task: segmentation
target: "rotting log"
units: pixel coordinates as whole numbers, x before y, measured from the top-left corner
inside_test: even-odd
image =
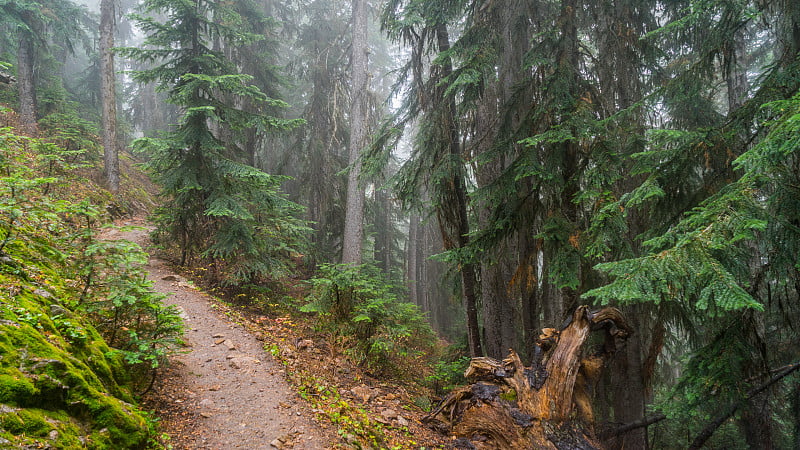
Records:
[[[618,347],[632,332],[620,311],[609,307],[591,313],[587,306],[579,306],[561,330],[545,327],[536,342],[533,361],[527,368],[512,348],[507,358],[501,361],[485,357],[473,358],[465,374],[472,384],[452,391],[423,421],[433,428],[453,436],[457,447],[483,449],[598,449],[603,448],[594,432],[590,393],[605,364],[613,355]],[[603,332],[603,342],[591,352],[583,348],[591,332]]]

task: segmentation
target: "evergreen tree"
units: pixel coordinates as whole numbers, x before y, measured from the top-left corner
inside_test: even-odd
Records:
[[[39,1],[35,0],[10,0],[0,3],[0,46],[15,49],[16,61],[20,129],[34,135],[38,132],[38,120],[42,114],[37,96],[37,89],[49,88],[62,89],[60,76],[57,81],[47,80],[48,75],[52,76],[52,71],[63,67],[63,59],[57,64],[41,63],[59,52],[64,56],[72,54],[82,42],[84,49],[90,49],[88,42],[88,30],[95,29],[96,25],[90,19],[87,11],[70,0]],[[36,71],[37,63],[42,69]]]
[[[339,260],[342,248],[342,231],[344,227],[344,200],[346,196],[346,179],[340,175],[348,165],[347,144],[349,130],[347,117],[349,44],[351,35],[348,31],[351,17],[349,2],[316,0],[299,5],[287,21],[293,25],[286,25],[294,38],[287,46],[296,50],[287,64],[289,77],[294,81],[286,95],[306,99],[301,109],[295,113],[306,119],[307,124],[294,132],[286,146],[263,147],[260,159],[269,171],[292,176],[285,188],[291,198],[307,206],[306,216],[314,230],[312,237],[313,251],[309,258],[311,263]]]
[[[384,129],[384,138],[397,133],[395,129],[421,117],[419,132],[410,157],[397,174],[397,186],[400,196],[412,205],[419,201],[424,193],[429,194],[440,229],[444,248],[449,251],[450,262],[459,268],[461,291],[466,317],[466,328],[469,353],[475,357],[483,354],[478,315],[478,276],[475,261],[464,257],[461,251],[470,244],[470,227],[468,205],[468,184],[462,152],[461,136],[457,116],[456,91],[448,88],[445,82],[453,75],[453,63],[451,57],[450,22],[459,17],[463,4],[459,2],[444,2],[392,1],[384,9],[383,19],[384,27],[392,38],[411,46],[412,56],[404,71],[413,74],[409,91],[394,124]],[[430,77],[426,78],[423,73],[430,68]],[[439,59],[426,59],[438,53]]]
[[[367,142],[368,136],[367,97],[369,88],[368,67],[368,60],[369,50],[367,40],[367,0],[352,0],[352,13],[351,70],[351,104],[350,115],[349,162],[348,178],[342,250],[342,264],[362,264],[362,245],[364,233],[364,190],[360,182],[361,166],[361,153]]]
[[[669,23],[653,36],[671,60],[662,64],[664,78],[651,97],[662,114],[648,132],[645,150],[633,156],[639,180],[595,216],[595,223],[622,216],[633,230],[635,216],[644,221],[635,256],[599,265],[601,270],[613,276],[613,282],[587,293],[603,302],[652,306],[674,332],[666,341],[691,357],[661,407],[676,419],[690,437],[685,444],[691,448],[702,446],[727,419],[737,412],[741,439],[752,448],[775,448],[781,421],[773,390],[757,389],[784,372],[773,369],[795,361],[798,353],[782,351],[794,333],[783,328],[796,315],[797,267],[782,256],[792,253],[798,237],[796,226],[785,211],[793,210],[797,192],[784,183],[794,183],[797,157],[791,130],[798,89],[798,41],[792,31],[799,24],[796,7],[782,3],[766,10],[756,2],[704,4],[702,8],[668,8]],[[707,424],[698,423],[697,416],[710,418]]]
[[[159,241],[165,244],[174,243],[180,248],[182,265],[195,255],[207,259],[225,282],[247,281],[281,268],[282,261],[300,240],[304,228],[292,218],[299,208],[277,192],[283,178],[271,176],[246,164],[248,157],[240,146],[243,131],[253,128],[260,134],[290,129],[300,123],[264,113],[244,111],[233,106],[231,99],[245,99],[264,108],[283,107],[286,103],[269,97],[250,83],[252,77],[236,73],[234,64],[211,46],[216,39],[226,42],[228,46],[247,45],[259,37],[248,32],[240,15],[227,4],[203,0],[188,2],[173,0],[149,0],[144,3],[144,14],[161,13],[166,19],[162,22],[146,15],[136,15],[139,25],[148,35],[142,48],[125,48],[122,53],[138,61],[154,64],[152,68],[133,73],[139,82],[157,82],[160,89],[168,92],[168,101],[182,109],[180,123],[159,138],[141,138],[133,145],[150,156],[148,166],[163,188],[166,201],[157,214]],[[224,123],[231,131],[224,142],[216,133]]]

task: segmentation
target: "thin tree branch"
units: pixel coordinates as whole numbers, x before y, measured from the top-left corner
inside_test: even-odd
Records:
[[[799,369],[800,369],[800,361],[794,363],[787,365],[785,369],[779,372],[763,384],[748,391],[747,396],[730,406],[729,409],[712,421],[699,433],[689,447],[689,450],[700,449],[703,445],[723,423],[735,413],[743,404],[786,376]]]
[[[630,431],[640,428],[648,426],[666,419],[666,415],[662,413],[658,413],[655,415],[650,417],[646,417],[640,420],[629,423],[618,427],[612,430],[605,431],[600,434],[600,438],[604,440],[621,435]]]
[[[776,374],[764,383],[748,391],[747,396],[742,399],[733,405],[726,411],[711,422],[696,436],[689,449],[698,449],[711,437],[718,427],[734,414],[746,401],[748,401],[788,375],[800,368],[800,361],[770,371]],[[647,417],[637,421],[622,425],[612,430],[606,431],[600,434],[601,439],[609,439],[639,428],[646,427],[661,421],[667,418],[665,414],[658,413],[650,417]]]

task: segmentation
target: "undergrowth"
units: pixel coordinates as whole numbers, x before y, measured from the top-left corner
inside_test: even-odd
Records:
[[[148,386],[151,374],[175,347],[182,328],[176,311],[163,305],[144,277],[141,267],[145,257],[133,243],[101,241],[98,236],[110,195],[76,173],[92,164],[92,156],[79,146],[67,150],[53,142],[16,135],[11,128],[0,128],[0,355],[0,443],[20,448],[157,448],[155,420],[135,405],[135,392]]]
[[[349,354],[360,366],[365,367],[378,374],[398,375],[404,372],[402,365],[410,359],[421,358],[432,353],[436,337],[423,314],[415,304],[399,300],[402,289],[394,285],[383,276],[378,269],[370,265],[324,265],[319,268],[318,275],[310,280],[311,292],[307,298],[308,303],[299,309],[304,312],[315,312],[319,319],[317,323],[318,329],[330,333],[333,339],[340,341]]]

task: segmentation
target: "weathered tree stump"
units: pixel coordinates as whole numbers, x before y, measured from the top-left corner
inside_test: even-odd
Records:
[[[590,390],[598,379],[605,362],[612,357],[619,343],[632,333],[620,311],[614,308],[606,308],[591,313],[586,305],[576,309],[567,325],[561,330],[544,328],[536,343],[534,359],[530,367],[525,367],[517,353],[512,349],[504,361],[483,357],[473,359],[465,374],[472,384],[453,391],[423,420],[433,428],[456,437],[456,447],[484,449],[595,449],[603,448],[594,434]],[[583,347],[592,330],[604,333],[603,344],[593,352],[584,352]]]

